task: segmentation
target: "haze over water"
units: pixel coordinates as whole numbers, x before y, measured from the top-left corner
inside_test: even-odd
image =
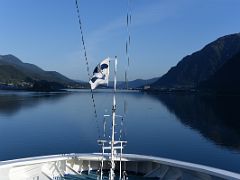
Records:
[[[127,116],[124,120],[124,131],[123,136],[128,142],[124,153],[130,153],[152,155],[180,160],[207,165],[237,172],[240,172],[240,115],[238,110],[240,97],[234,96],[210,96],[178,94],[163,94],[153,95],[137,92],[119,92],[117,95],[117,114]],[[94,119],[94,112],[90,92],[86,91],[50,93],[18,92],[8,91],[0,91],[0,160],[6,160],[18,158],[42,155],[60,154],[67,153],[87,153],[98,152],[99,148],[96,141],[99,135],[102,135],[103,115],[111,113],[112,97],[111,91],[96,90],[95,97],[98,119]],[[121,125],[121,119],[118,119],[117,125]]]

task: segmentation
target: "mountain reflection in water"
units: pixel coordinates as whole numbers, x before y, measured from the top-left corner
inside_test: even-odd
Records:
[[[239,97],[224,97],[175,94],[163,94],[155,95],[132,91],[120,91],[116,94],[117,102],[117,114],[122,115],[126,115],[124,131],[124,135],[128,143],[123,152],[127,153],[142,154],[163,157],[206,165],[233,171],[239,172],[240,156],[239,150],[240,140],[240,128],[238,108]],[[98,119],[94,118],[94,111],[90,92],[86,90],[80,90],[72,92],[42,93],[7,91],[0,91],[0,161],[18,158],[45,155],[69,153],[85,153],[98,152],[98,147],[96,141],[103,132],[101,128],[103,125],[103,115],[111,113],[112,103],[112,97],[111,90],[96,90],[94,95],[96,104]],[[118,119],[118,125],[121,125],[121,119]],[[108,125],[111,123],[110,119],[106,121]],[[108,138],[109,132],[106,132]]]
[[[7,116],[12,116],[23,108],[31,108],[35,107],[41,103],[46,101],[50,103],[51,102],[57,101],[66,96],[67,94],[66,92],[62,93],[56,92],[58,93],[41,93],[14,91],[16,92],[12,91],[10,92],[8,91],[1,91],[0,94],[0,114]]]
[[[186,94],[188,95],[180,94],[151,94],[151,96],[160,100],[163,105],[165,105],[170,112],[176,115],[177,118],[184,124],[196,130],[202,134],[206,138],[211,140],[218,145],[229,148],[229,149],[240,151],[240,112],[239,110],[240,96],[221,96],[199,95],[194,95]]]

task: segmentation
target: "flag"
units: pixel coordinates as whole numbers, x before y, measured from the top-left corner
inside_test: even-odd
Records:
[[[108,84],[109,76],[109,61],[110,61],[108,57],[107,59],[103,60],[100,64],[99,63],[95,69],[94,69],[92,78],[91,79],[89,82],[91,86],[91,89],[95,89],[98,85],[103,84]]]

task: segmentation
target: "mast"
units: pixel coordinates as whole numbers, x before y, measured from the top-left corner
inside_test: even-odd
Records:
[[[111,163],[110,176],[110,180],[113,180],[115,175],[114,176],[115,164],[114,159],[115,161],[114,155],[115,151],[114,147],[115,141],[115,127],[116,111],[116,91],[117,79],[116,75],[117,71],[117,58],[115,55],[114,66],[114,88],[113,99],[112,116],[112,128],[111,145]]]
[[[104,139],[100,140],[98,140],[99,145],[103,146],[102,147],[102,159],[100,167],[100,180],[104,179],[103,178],[103,170],[104,166],[103,165],[105,156],[106,157],[107,157],[110,162],[109,180],[114,180],[115,178],[115,161],[119,161],[120,169],[122,171],[122,166],[121,168],[122,161],[123,145],[127,143],[127,141],[125,141],[121,140],[121,136],[119,140],[115,140],[116,117],[117,118],[123,118],[123,116],[117,115],[116,114],[116,101],[117,81],[117,57],[114,58],[116,59],[111,59],[111,61],[114,61],[114,84],[113,95],[112,114],[110,115],[104,115],[104,119],[106,117],[112,117],[111,128],[111,135],[110,139],[105,139],[105,121],[104,124]],[[122,177],[122,172],[121,172],[120,173],[119,179],[123,178]],[[107,144],[107,146],[104,145]],[[107,150],[108,152],[108,153],[106,152]]]

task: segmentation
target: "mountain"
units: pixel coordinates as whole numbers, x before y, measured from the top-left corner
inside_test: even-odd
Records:
[[[149,85],[157,81],[159,79],[157,78],[151,78],[153,79],[148,79],[146,80],[142,79],[138,79],[131,81],[128,82],[128,88],[131,89],[142,88],[144,86]],[[121,89],[125,89],[126,87],[126,82],[121,82],[118,84],[118,88]]]
[[[0,82],[5,83],[11,82],[9,81],[16,82],[22,80],[27,79],[27,75],[13,66],[9,65],[0,65]]]
[[[141,88],[147,85],[149,85],[157,81],[160,78],[151,78],[153,79],[148,79],[146,80],[142,79],[138,79],[131,81],[128,82],[128,89],[132,89]],[[120,89],[126,89],[126,82],[124,81],[118,81],[117,84],[117,88]],[[113,82],[111,82],[113,81],[109,82],[109,87],[112,88],[113,86]]]
[[[219,70],[225,63],[240,51],[240,33],[224,36],[212,42],[199,51],[196,52],[183,58],[176,66],[171,68],[166,74],[162,76],[159,80],[152,84],[152,87],[156,89],[161,88],[192,88],[197,86],[201,82],[206,80]]]
[[[40,86],[44,89],[44,87],[59,87],[63,88],[74,87],[79,87],[82,85],[70,79],[55,71],[46,71],[33,64],[25,63],[16,57],[12,55],[0,55],[0,84],[3,85],[12,86],[16,88],[32,88]],[[54,86],[50,85],[54,83]]]
[[[202,82],[199,84],[199,88],[202,89],[209,90],[217,92],[232,92],[230,93],[240,92],[240,50],[238,53],[229,60],[214,74],[207,80]]]

